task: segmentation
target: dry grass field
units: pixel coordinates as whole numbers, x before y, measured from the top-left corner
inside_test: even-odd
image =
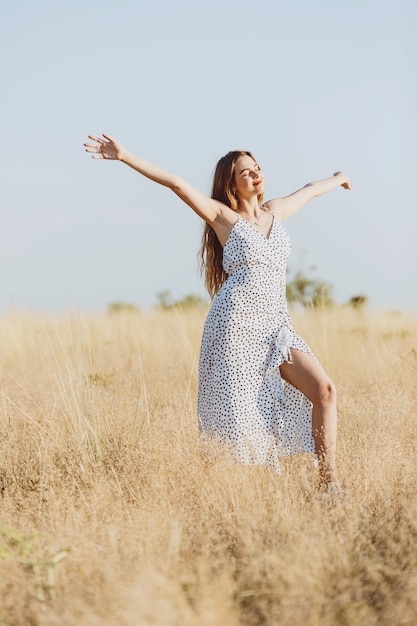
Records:
[[[417,317],[399,313],[366,313],[344,308],[321,312],[309,311],[293,315],[295,328],[307,340],[337,385],[339,408],[339,473],[351,498],[332,507],[314,500],[317,475],[310,456],[285,459],[281,477],[266,469],[244,467],[223,459],[206,460],[199,455],[196,409],[198,351],[205,311],[157,311],[150,313],[40,315],[14,310],[0,316],[0,626],[144,626],[291,626],[377,625],[406,626],[417,625]]]

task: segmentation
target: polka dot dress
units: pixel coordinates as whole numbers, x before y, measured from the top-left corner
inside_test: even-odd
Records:
[[[285,361],[291,362],[291,348],[312,354],[309,348],[293,329],[286,302],[286,268],[291,246],[288,234],[278,219],[274,217],[268,238],[240,216],[231,231],[223,251],[223,265],[228,277],[213,302],[205,324],[200,355],[198,409],[199,425],[202,443],[214,440],[224,445],[238,461],[250,465],[266,465],[280,472],[279,457],[296,454],[315,452],[311,422],[312,405],[302,393],[281,378],[279,367]]]

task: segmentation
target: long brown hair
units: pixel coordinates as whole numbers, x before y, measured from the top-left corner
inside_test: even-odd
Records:
[[[206,223],[204,229],[200,253],[200,265],[201,271],[205,276],[205,286],[212,299],[220,289],[227,278],[227,274],[223,268],[223,249],[212,227]],[[250,156],[256,163],[256,160],[250,151],[230,151],[218,161],[214,174],[211,197],[212,198],[221,202],[237,213],[239,209],[237,197],[233,194],[233,188],[235,177],[235,164],[238,158],[242,156]],[[258,203],[262,204],[263,194],[258,194]]]

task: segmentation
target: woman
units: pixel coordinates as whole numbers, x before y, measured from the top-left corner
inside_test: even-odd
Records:
[[[293,330],[285,298],[285,278],[290,241],[281,223],[312,199],[337,187],[351,188],[349,178],[339,171],[330,178],[310,183],[287,197],[273,199],[263,203],[264,175],[252,153],[244,151],[229,152],[218,162],[214,176],[212,197],[208,197],[180,178],[132,154],[108,135],[103,134],[103,138],[88,136],[95,143],[85,143],[86,151],[92,153],[92,158],[120,160],[148,178],[171,189],[206,222],[201,253],[208,291],[214,299],[205,325],[200,358],[198,411],[200,432],[206,437],[223,443],[240,462],[251,465],[267,465],[279,471],[279,457],[306,452],[317,453],[320,490],[330,494],[344,493],[339,486],[336,470],[336,444],[337,422],[335,387],[306,344]]]

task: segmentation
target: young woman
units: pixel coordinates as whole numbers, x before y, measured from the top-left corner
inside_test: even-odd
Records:
[[[200,433],[205,437],[216,440],[229,449],[240,462],[250,465],[266,465],[279,471],[279,457],[308,452],[317,454],[320,490],[329,493],[343,493],[338,484],[336,469],[336,440],[337,428],[336,393],[334,385],[306,344],[293,330],[285,296],[286,267],[291,245],[282,223],[312,199],[338,187],[351,188],[349,178],[340,171],[328,179],[312,182],[288,196],[263,202],[264,178],[261,168],[252,154],[245,151],[230,152],[220,159],[215,170],[212,195],[208,197],[180,178],[142,159],[128,151],[108,135],[101,137],[88,136],[95,143],[85,143],[86,149],[96,159],[119,160],[155,182],[170,188],[205,221],[201,255],[208,291],[214,299],[205,324],[200,357],[198,410]]]

